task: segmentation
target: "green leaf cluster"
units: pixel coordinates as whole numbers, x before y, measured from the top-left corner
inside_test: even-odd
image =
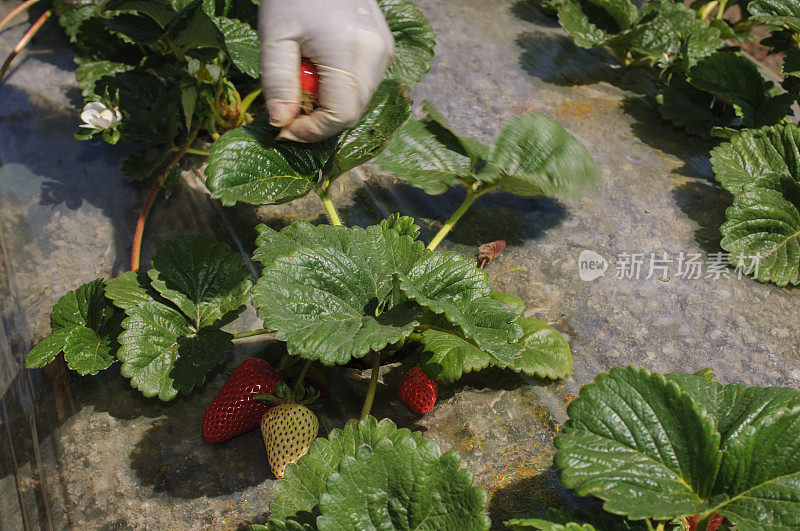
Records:
[[[562,470],[561,482],[581,495],[593,495],[603,500],[605,511],[635,520],[669,521],[677,517],[699,514],[701,521],[714,514],[721,514],[740,531],[800,527],[800,391],[788,388],[761,388],[718,384],[709,373],[663,375],[630,367],[613,369],[582,388],[579,395],[568,407],[569,419],[556,441],[557,453],[554,461]]]
[[[180,391],[187,394],[204,383],[206,375],[224,361],[225,356],[232,347],[232,335],[219,329],[234,320],[244,309],[252,284],[239,256],[224,245],[204,236],[181,236],[168,241],[153,256],[151,269],[146,273],[129,272],[109,281],[98,279],[69,292],[56,303],[51,314],[51,333],[31,350],[26,360],[27,368],[40,367],[52,362],[61,350],[69,367],[82,375],[93,374],[107,368],[117,359],[122,362],[121,373],[146,396],[157,396],[162,400],[172,400]]]
[[[359,122],[353,127],[326,141],[309,144],[275,140],[277,130],[269,126],[267,116],[262,116],[251,124],[228,132],[215,143],[209,154],[209,162],[206,168],[207,184],[213,195],[227,205],[243,202],[254,204],[280,204],[303,196],[313,190],[318,183],[331,182],[343,173],[370,160],[380,153],[388,140],[410,115],[410,101],[397,81],[388,78],[380,85]]]
[[[284,479],[275,482],[275,497],[270,505],[271,519],[263,529],[280,530],[362,528],[391,529],[488,529],[490,521],[483,511],[488,499],[486,491],[472,485],[473,473],[460,467],[460,458],[454,451],[442,454],[437,444],[420,433],[398,428],[388,419],[378,421],[372,416],[357,423],[333,430],[328,437],[316,439],[307,454],[296,463],[288,465]]]
[[[800,151],[798,147],[800,131],[795,125],[789,124],[739,132],[713,150],[711,158],[715,177],[725,189],[734,194],[733,204],[726,211],[726,220],[721,229],[723,237],[720,245],[731,254],[730,261],[762,281],[774,283],[781,286],[800,283]]]
[[[93,375],[107,368],[114,363],[119,346],[117,339],[123,314],[109,302],[105,294],[105,282],[101,279],[96,279],[69,292],[59,299],[53,308],[50,318],[51,333],[37,344],[28,354],[25,363],[27,368],[43,367],[54,360],[58,354],[62,352],[69,368],[83,375]]]
[[[574,39],[577,45],[585,48],[608,47],[623,65],[638,64],[656,65],[666,55],[674,55],[676,50],[682,49],[686,67],[691,66],[699,60],[724,45],[719,28],[698,17],[696,13],[681,3],[664,0],[645,2],[641,7],[629,0],[561,0],[556,5],[560,24]]]
[[[279,232],[261,224],[254,258],[264,265],[263,274],[254,287],[253,301],[266,328],[275,330],[278,338],[285,341],[291,354],[327,365],[343,364],[411,338],[424,346],[421,362],[428,375],[445,382],[457,380],[464,373],[482,369],[491,365],[533,375],[559,377],[571,373],[572,359],[568,345],[561,335],[542,321],[524,317],[493,298],[485,272],[477,268],[475,261],[452,253],[433,253],[415,239],[418,229],[410,218],[395,217],[365,229],[313,225],[299,220]]]
[[[245,128],[240,127],[253,120],[250,106],[259,87],[260,55],[257,27],[257,4],[249,0],[212,1],[115,0],[105,3],[55,1],[59,19],[76,47],[78,67],[76,75],[88,101],[112,101],[124,117],[113,137],[104,133],[103,138],[144,145],[125,159],[122,173],[131,180],[145,179],[162,167],[169,153],[192,141],[196,133],[204,131],[213,136],[233,129],[223,140],[223,146],[252,143],[246,152],[256,156],[262,151],[269,151],[265,164],[289,172],[258,190],[242,191],[242,174],[264,171],[257,158],[248,159],[251,165],[229,168],[224,159],[211,167],[221,167],[228,175],[210,181],[218,184],[224,201],[285,201],[308,192],[309,186],[297,180],[297,168],[324,151],[325,174],[335,176],[375,156],[394,130],[408,117],[408,103],[403,91],[412,88],[428,70],[435,43],[434,33],[421,11],[405,0],[381,0],[379,4],[395,37],[396,53],[385,83],[358,126],[340,135],[337,143],[326,142],[322,146],[288,145],[285,150],[275,146],[264,116]],[[212,154],[210,161],[224,157],[220,148]],[[290,151],[283,167],[274,161]],[[85,139],[96,134],[83,132],[75,137]],[[252,98],[242,98],[243,90],[251,91]],[[314,167],[314,177],[323,168]],[[238,192],[248,199],[237,199]]]
[[[512,120],[501,129],[491,146],[484,145],[476,139],[457,135],[429,100],[422,105],[427,117],[421,120],[410,120],[403,125],[376,161],[381,167],[398,178],[431,194],[439,194],[459,183],[472,190],[488,191],[495,188],[526,197],[545,195],[560,197],[578,195],[584,188],[599,183],[599,174],[591,156],[583,145],[555,121],[541,114],[526,114]]]
[[[791,107],[795,97],[766,81],[752,61],[738,54],[727,52],[717,52],[702,59],[685,74],[674,74],[658,96],[659,110],[663,118],[695,134],[706,136],[715,128],[756,128],[781,122],[788,115],[794,114]]]

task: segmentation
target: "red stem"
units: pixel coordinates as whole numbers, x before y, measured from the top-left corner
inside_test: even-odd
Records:
[[[140,264],[141,245],[145,223],[158,191],[162,185],[167,173],[173,165],[177,163],[186,152],[193,140],[196,132],[186,144],[181,148],[158,174],[148,194],[137,222],[134,237],[131,261],[131,271],[138,271]]]
[[[0,69],[0,80],[1,82],[13,60],[28,43],[52,14],[52,10],[47,10],[31,27],[23,36],[21,40],[17,44],[7,58]]]
[[[12,19],[36,3],[41,0],[27,0],[15,8],[4,17],[0,22],[0,30],[10,23]]]

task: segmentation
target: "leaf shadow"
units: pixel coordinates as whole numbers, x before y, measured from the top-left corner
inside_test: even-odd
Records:
[[[203,388],[187,396],[180,396],[169,402],[161,402],[156,398],[146,398],[137,390],[129,387],[129,381],[119,375],[118,365],[91,379],[82,381],[77,399],[79,406],[91,405],[97,412],[106,412],[114,418],[146,425],[141,434],[125,448],[129,449],[128,464],[141,485],[176,498],[191,499],[232,495],[274,479],[268,465],[260,431],[256,429],[220,444],[205,443],[200,437],[200,427],[206,407],[228,378],[229,372],[247,357],[263,357],[277,366],[277,360],[285,350],[283,343],[268,339],[266,342],[252,342],[243,347],[237,346],[224,365],[209,375]]]
[[[672,171],[677,174],[692,177],[703,177],[713,180],[713,175],[707,162],[710,149],[716,145],[719,141],[702,139],[694,136],[664,120],[659,113],[653,100],[653,94],[637,96],[627,96],[623,98],[620,109],[633,119],[630,127],[635,138],[653,148],[681,159],[683,164]]]
[[[588,85],[606,82],[616,86],[631,87],[632,82],[626,71],[618,67],[610,53],[602,49],[584,49],[575,45],[572,39],[559,33],[534,30],[521,33],[516,37],[516,43],[522,50],[519,59],[519,66],[531,76],[551,84],[567,87],[578,85]]]
[[[542,0],[518,0],[511,5],[511,12],[517,17],[524,21],[556,28],[560,26],[557,19],[558,16],[556,11],[542,6]]]
[[[698,224],[694,237],[699,246],[707,253],[716,253],[722,251],[720,244],[721,239],[720,228],[725,219],[725,212],[732,202],[732,195],[714,183],[701,181],[692,181],[679,185],[671,191],[676,203],[687,216]]]
[[[552,465],[542,472],[519,479],[492,491],[487,510],[492,523],[492,529],[504,529],[503,522],[513,518],[523,518],[537,515],[552,507],[561,507],[568,504],[573,504],[575,499],[571,492],[560,483],[560,471]]]

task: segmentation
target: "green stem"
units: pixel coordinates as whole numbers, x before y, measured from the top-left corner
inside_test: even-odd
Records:
[[[261,335],[274,333],[274,330],[268,330],[263,328],[242,332],[236,333],[233,334],[233,339],[238,339]]]
[[[434,237],[428,245],[426,249],[434,250],[452,229],[458,221],[465,213],[476,199],[489,189],[478,191],[476,189],[468,188],[467,196],[458,208]]]
[[[489,274],[487,278],[492,278],[513,272],[520,271],[528,271],[525,267],[520,265],[516,265],[501,271]]]
[[[262,91],[262,87],[260,87],[246,95],[242,101],[240,113],[241,121],[244,116],[255,99],[260,95]]]
[[[342,223],[338,214],[331,200],[329,191],[330,183],[317,190],[317,194],[322,202],[330,221],[333,226],[341,226]]]
[[[372,371],[369,385],[362,410],[360,420],[364,419],[370,414],[376,391],[379,377],[380,367],[380,354],[376,352],[372,353],[373,362]]]
[[[186,148],[185,153],[203,156],[208,156],[209,154],[210,153],[206,150],[202,150],[193,148]]]
[[[308,360],[303,367],[296,383],[294,387],[295,394],[301,387],[305,377],[312,363],[312,360]]]
[[[406,343],[411,342],[420,342],[422,337],[422,336],[421,332],[412,332],[406,339]]]

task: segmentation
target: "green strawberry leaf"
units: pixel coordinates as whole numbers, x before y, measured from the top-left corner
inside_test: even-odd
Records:
[[[426,527],[442,529],[455,528],[466,530],[489,529],[490,520],[482,511],[488,500],[487,492],[473,485],[473,473],[461,468],[458,453],[450,452],[443,455],[436,442],[407,435],[394,440],[382,439],[373,446],[362,446],[355,455],[342,458],[337,471],[328,477],[326,490],[319,498],[320,515],[317,519],[318,526],[323,529],[353,527],[360,528],[411,529]]]
[[[473,182],[479,179],[478,173],[486,164],[489,148],[473,138],[461,137],[454,133],[441,114],[430,101],[426,100],[423,104],[423,109],[428,116],[423,120],[412,120],[405,123],[393,138],[387,147],[385,152],[378,157],[377,163],[385,170],[430,194],[442,193],[458,182]]]
[[[724,448],[725,452],[719,474],[719,490],[733,497],[722,502],[718,512],[724,515],[740,530],[775,528],[797,528],[800,524],[800,406],[778,411],[769,416],[763,416],[748,426]]]
[[[414,88],[416,84],[430,68],[429,64],[434,55],[435,35],[428,21],[422,12],[411,3],[405,0],[378,0],[378,4],[383,12],[389,27],[393,34],[395,41],[395,57],[387,72],[387,77],[395,79],[410,90]]]
[[[283,479],[277,481],[274,486],[275,495],[269,507],[273,519],[270,523],[285,520],[314,524],[319,513],[319,496],[326,491],[328,477],[337,471],[342,460],[347,456],[355,456],[358,450],[365,446],[373,447],[383,440],[395,441],[409,436],[416,441],[423,441],[424,437],[421,433],[397,428],[391,420],[385,419],[378,421],[371,415],[356,424],[349,424],[342,428],[332,430],[327,438],[318,438],[312,444],[308,453],[299,459],[297,463],[288,465]]]
[[[135,13],[121,13],[109,17],[105,20],[105,24],[109,31],[118,36],[128,43],[139,45],[149,45],[157,42],[163,35],[163,27],[147,15]]]
[[[152,268],[149,272],[153,287],[165,298],[171,301],[188,317],[192,320],[196,329],[211,325],[230,312],[239,309],[248,302],[251,285],[248,271],[242,268],[240,256],[230,250],[228,246],[204,236],[180,236],[170,240],[161,247],[152,258]]]
[[[105,5],[106,9],[116,11],[135,11],[146,15],[156,22],[162,28],[166,27],[177,15],[177,10],[165,2],[158,0],[112,0]]]
[[[558,449],[555,462],[563,471],[561,481],[580,495],[592,494],[604,500],[606,511],[636,519],[648,518],[663,519],[706,512],[714,506],[706,500],[711,496],[721,459],[720,440],[713,417],[676,384],[657,374],[634,368],[613,368],[610,373],[599,375],[593,383],[583,387],[568,409],[570,419],[555,442]]]
[[[525,301],[518,296],[506,293],[491,291],[493,292],[488,296],[500,303],[508,311],[519,317],[523,315],[527,308]]]
[[[752,20],[765,24],[777,27],[787,26],[795,32],[800,32],[800,6],[795,2],[784,0],[754,0],[748,4],[748,9]]]
[[[791,108],[794,98],[789,93],[775,94],[771,83],[766,82],[753,62],[740,55],[727,52],[719,52],[705,57],[689,70],[688,82],[698,89],[723,98],[732,104],[744,127],[753,128],[774,124],[782,120],[787,114],[791,114]]]
[[[265,264],[264,272],[254,288],[254,302],[267,327],[275,330],[279,339],[286,341],[289,352],[311,360],[319,360],[326,365],[340,364],[395,343],[408,336],[418,324],[421,313],[419,307],[393,294],[393,275],[407,273],[418,259],[427,253],[422,244],[387,227],[373,226],[366,229],[323,226],[315,227],[303,222],[296,222],[277,234],[262,225],[256,257]],[[280,242],[276,249],[263,249],[276,241]]]
[[[137,70],[100,78],[95,85],[95,93],[100,94],[119,95],[119,108],[123,115],[120,131],[127,140],[138,143],[159,143],[171,145],[180,128],[181,117],[180,88],[175,85],[166,85],[156,76]]]
[[[680,3],[667,0],[660,0],[646,3],[642,7],[638,24],[626,37],[626,43],[631,49],[632,56],[638,59],[643,56],[650,65],[674,46],[680,46],[687,67],[689,67],[724,46],[725,42],[721,37],[719,28],[710,25],[708,21],[700,19],[695,11]]]
[[[338,135],[335,147],[323,170],[323,177],[332,180],[353,168],[367,162],[382,152],[386,144],[409,117],[411,113],[411,105],[410,101],[397,81],[389,79],[380,84],[359,121],[356,125]]]
[[[38,342],[29,352],[26,358],[25,363],[26,368],[35,368],[42,367],[54,361],[58,354],[62,352],[65,346],[67,337],[69,333],[73,328],[63,328],[65,329],[54,330],[47,336]]]
[[[214,143],[210,151],[206,168],[207,184],[214,198],[220,199],[223,204],[229,206],[242,202],[253,204],[281,204],[304,196],[312,190],[318,178],[319,173],[332,150],[331,143],[303,144],[275,140],[275,130],[268,125],[268,116],[260,116],[250,124],[227,132]]]
[[[745,186],[734,198],[734,202],[726,211],[727,220],[721,227],[722,238],[721,246],[731,254],[730,263],[741,266],[746,272],[751,273],[760,281],[774,283],[780,286],[800,283],[800,182],[786,174],[771,174]]]
[[[84,95],[92,94],[95,90],[95,85],[98,80],[105,76],[113,76],[119,73],[126,72],[134,69],[136,67],[123,63],[104,60],[100,61],[90,61],[81,63],[77,68],[75,72],[76,80]]]
[[[710,373],[660,375],[629,367],[598,376],[594,383],[584,387],[568,409],[570,418],[557,442],[556,464],[564,470],[562,481],[581,495],[590,493],[605,500],[605,510],[634,519],[648,518],[663,519],[698,514],[704,517],[717,513],[724,515],[738,529],[793,528],[800,525],[800,391],[788,388],[749,388],[738,384],[720,385]],[[547,519],[565,524],[564,516]]]
[[[467,339],[455,329],[451,327],[449,331],[434,329],[423,330],[419,339],[425,348],[420,357],[420,363],[425,374],[438,381],[445,383],[454,382],[461,378],[463,374],[483,369],[497,361],[487,352],[483,350]]]
[[[604,45],[615,34],[619,33],[620,28],[610,13],[603,8],[603,4],[589,1],[583,2],[576,0],[565,0],[558,3],[558,14],[559,22],[563,29],[573,37],[576,45],[585,48],[590,48]],[[618,3],[618,7],[622,6],[627,0]],[[631,2],[627,2],[635,9],[637,8]]]
[[[131,153],[124,158],[122,164],[122,171],[125,178],[131,181],[135,181],[147,179],[157,171],[165,161],[169,151],[169,145],[161,144],[140,149]]]
[[[236,67],[242,72],[256,79],[260,77],[260,50],[258,38],[258,32],[246,23],[235,19],[224,17],[216,17],[212,19],[223,36],[228,56]]]
[[[172,374],[178,355],[178,338],[194,334],[184,315],[177,310],[155,299],[148,299],[138,307],[126,309],[127,316],[122,324],[124,330],[119,337],[121,345],[117,355],[122,362],[121,374],[131,380],[131,386],[139,389],[145,397],[158,396],[159,400],[167,401],[176,397],[179,390],[175,384]],[[135,273],[127,273],[109,282],[109,295],[117,305],[117,295],[129,296],[123,290],[136,289],[146,294],[146,289],[138,284]],[[131,281],[127,277],[136,282],[135,287],[131,286]]]
[[[420,227],[415,222],[413,218],[406,216],[402,216],[396,213],[391,215],[390,217],[380,222],[380,226],[386,229],[390,229],[395,231],[402,236],[408,236],[415,240],[418,236],[420,231]]]
[[[800,180],[800,130],[793,124],[768,126],[757,130],[744,130],[734,135],[726,142],[714,148],[711,152],[711,161],[716,179],[725,189],[735,194],[741,192],[744,186],[753,183],[759,179],[773,173],[787,173],[796,180]]]
[[[516,342],[524,347],[521,356],[521,361],[518,366],[527,374],[555,379],[564,377],[572,373],[573,359],[569,345],[566,340],[557,330],[541,320],[531,317],[520,317],[515,322],[522,328],[523,336]]]
[[[527,114],[516,118],[504,126],[495,139],[490,149],[488,162],[497,168],[498,176],[491,184],[516,195],[527,197],[541,195],[557,197],[578,195],[585,187],[599,183],[599,173],[591,155],[583,145],[555,121],[541,114]]]
[[[800,392],[791,388],[769,387],[748,387],[738,384],[721,385],[701,374],[671,374],[664,376],[670,381],[674,382],[698,404],[702,404],[715,419],[717,428],[721,435],[721,446],[724,448],[752,425],[784,409],[800,406]]]
[[[206,375],[224,362],[225,356],[233,347],[231,335],[216,328],[202,328],[196,335],[177,337],[178,347],[178,357],[175,361],[173,374],[175,387],[187,391],[200,386],[204,383]]]
[[[443,193],[459,182],[459,177],[466,177],[472,175],[469,157],[452,150],[438,138],[429,121],[409,120],[397,132],[387,146],[385,150],[376,160],[382,169],[431,195]]]
[[[425,373],[439,381],[447,383],[458,380],[466,373],[482,369],[490,365],[540,377],[555,378],[564,377],[572,372],[572,356],[566,340],[554,329],[536,318],[521,318],[511,321],[514,317],[495,312],[486,313],[482,304],[476,304],[486,299],[479,299],[473,302],[472,309],[464,312],[469,322],[469,332],[439,322],[421,332],[420,340],[424,347],[420,360]],[[515,338],[516,330],[509,327],[515,325],[522,330],[521,337]]]
[[[171,42],[179,51],[179,55],[185,54],[191,49],[205,47],[216,48],[223,51],[227,51],[224,37],[213,21],[204,11],[202,0],[194,0],[183,8],[165,27],[164,38]]]
[[[608,513],[597,511],[593,512],[573,510],[562,508],[549,508],[546,513],[537,517],[512,519],[504,523],[510,528],[514,530],[537,529],[546,531],[625,531],[633,529],[640,530],[649,529],[644,522],[633,522],[622,517]]]
[[[117,348],[116,339],[100,335],[90,328],[78,326],[71,329],[67,336],[63,349],[65,359],[69,367],[82,375],[91,374],[96,374],[101,370],[106,369],[116,361],[115,354]]]
[[[146,396],[156,396],[165,401],[175,398],[179,391],[187,394],[204,383],[206,375],[224,361],[225,356],[232,346],[230,334],[218,330],[243,311],[251,284],[246,271],[241,267],[241,258],[227,247],[204,236],[182,236],[168,241],[156,253],[152,261],[153,268],[146,274],[129,272],[108,282],[107,296],[128,315],[122,322],[123,330],[119,337],[121,347],[116,355],[122,362],[121,373]]]
[[[663,86],[660,93],[655,97],[661,117],[678,127],[683,128],[690,133],[706,138],[710,136],[711,130],[715,127],[728,125],[734,117],[733,112],[716,103],[713,95],[698,89],[688,83],[684,74],[675,73],[671,77],[669,83]]]
[[[105,294],[105,285],[103,279],[96,279],[62,296],[54,306],[50,317],[51,333],[41,341],[29,352],[25,363],[28,368],[42,367],[53,361],[58,354],[63,351],[68,366],[82,375],[93,375],[107,368],[116,361],[115,355],[119,346],[117,342],[118,326],[120,314],[110,303]]]
[[[586,523],[569,522],[565,524],[555,523],[545,518],[523,518],[521,519],[513,519],[505,522],[506,526],[514,531],[528,529],[534,529],[548,531],[598,531],[593,525]]]

